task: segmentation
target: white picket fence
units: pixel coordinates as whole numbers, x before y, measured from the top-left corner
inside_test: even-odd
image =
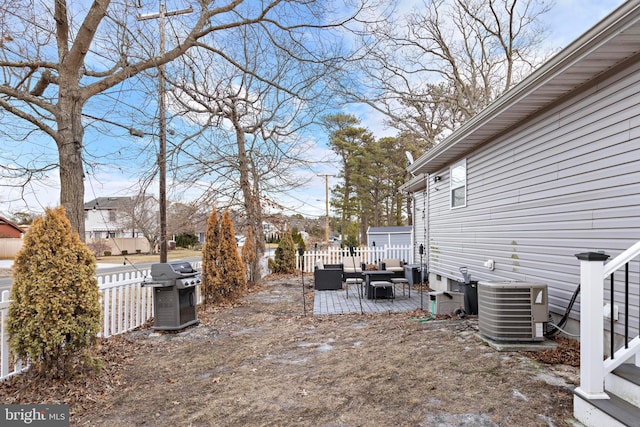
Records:
[[[141,270],[131,272],[112,274],[98,277],[98,283],[101,294],[100,302],[102,311],[103,326],[99,336],[105,338],[132,330],[146,323],[153,315],[153,288],[141,287],[141,282],[150,274],[150,270]]]
[[[153,288],[140,286],[146,276],[150,276],[150,269],[130,272],[109,274],[98,277],[98,281],[103,324],[98,336],[106,338],[133,330],[147,323],[153,316]],[[10,291],[3,291],[0,300],[0,381],[13,375],[23,372],[27,365],[18,360],[14,360],[9,350],[8,335],[6,329],[6,321],[10,299]],[[195,269],[201,269],[201,261],[190,262]],[[196,290],[198,304],[202,303],[199,285]]]
[[[11,293],[7,290],[4,290],[0,296],[0,381],[13,375],[21,373],[27,367],[23,367],[22,361],[12,358],[9,348],[7,331],[5,326],[8,314],[8,309],[10,301],[9,297]]]
[[[359,258],[364,262],[368,264],[376,264],[387,258],[392,258],[399,259],[410,264],[414,262],[413,255],[413,247],[410,245],[400,245],[388,246],[386,245],[382,247],[354,247],[354,256]],[[301,257],[296,253],[296,269],[301,270],[304,265],[304,272],[313,272],[315,266],[319,260],[324,264],[340,264],[344,256],[350,256],[350,248],[330,247],[325,250],[316,250],[312,247],[307,250]]]

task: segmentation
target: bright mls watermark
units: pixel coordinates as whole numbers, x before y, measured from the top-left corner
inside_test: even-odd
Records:
[[[52,427],[69,427],[69,405],[42,404],[24,405],[0,404],[0,426],[7,427],[21,426]]]

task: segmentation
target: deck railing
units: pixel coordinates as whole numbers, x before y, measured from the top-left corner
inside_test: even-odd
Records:
[[[638,242],[612,260],[605,264],[609,256],[605,254],[593,252],[577,254],[581,264],[580,343],[580,385],[575,391],[588,399],[607,399],[608,395],[604,391],[604,377],[622,364],[631,361],[640,367],[640,334],[640,325],[632,325],[629,320],[630,306],[630,280],[629,267],[631,262],[640,256],[640,242]],[[605,304],[605,285],[609,282],[608,297],[609,310],[606,312],[608,319],[606,326],[603,311]],[[608,347],[605,352],[605,338],[607,330],[609,334]],[[623,276],[622,285],[618,287],[620,272]],[[622,320],[618,315],[621,310],[623,314]],[[610,356],[603,361],[605,354]],[[635,334],[629,331],[636,329]],[[636,289],[635,296],[639,293]]]

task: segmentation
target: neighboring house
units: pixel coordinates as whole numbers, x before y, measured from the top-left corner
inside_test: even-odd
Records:
[[[271,239],[275,238],[281,234],[281,229],[272,223],[267,221],[263,221],[262,223],[263,229],[263,234],[265,238],[267,241]]]
[[[0,238],[22,238],[24,235],[24,231],[21,227],[5,218],[0,215]]]
[[[390,226],[386,227],[369,227],[367,231],[367,246],[372,247],[375,241],[375,246],[379,247],[405,245],[413,245],[413,228],[410,226]]]
[[[22,228],[4,217],[0,216],[0,259],[13,258],[20,249],[22,247],[23,239],[25,232]]]
[[[205,243],[206,229],[208,217],[204,216],[202,216],[195,220],[195,223],[194,227],[195,231],[194,233],[198,238],[199,243]]]
[[[87,239],[96,238],[133,238],[144,237],[140,226],[136,227],[135,223],[145,224],[145,221],[136,219],[136,221],[131,220],[132,212],[141,210],[150,213],[142,216],[151,218],[153,223],[149,226],[157,227],[157,214],[158,210],[157,203],[153,197],[146,197],[144,204],[136,204],[136,199],[133,197],[100,197],[85,203],[84,207],[85,229],[85,235]]]
[[[414,177],[402,187],[413,196],[415,251],[423,243],[428,261],[429,287],[440,290],[453,288],[452,282],[462,277],[458,268],[466,266],[473,280],[509,280],[547,283],[549,290],[549,310],[557,314],[564,314],[572,294],[580,282],[578,252],[603,251],[614,257],[640,240],[640,3],[629,1],[594,27],[408,167]],[[629,325],[638,325],[638,290],[634,287]],[[639,266],[637,260],[631,264],[632,278],[637,287]],[[577,303],[571,314],[575,320],[580,309]]]

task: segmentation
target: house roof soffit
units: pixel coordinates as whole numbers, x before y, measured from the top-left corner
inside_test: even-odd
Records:
[[[414,193],[422,190],[426,188],[427,184],[427,175],[421,174],[411,178],[411,179],[400,186],[399,190],[404,193]]]

